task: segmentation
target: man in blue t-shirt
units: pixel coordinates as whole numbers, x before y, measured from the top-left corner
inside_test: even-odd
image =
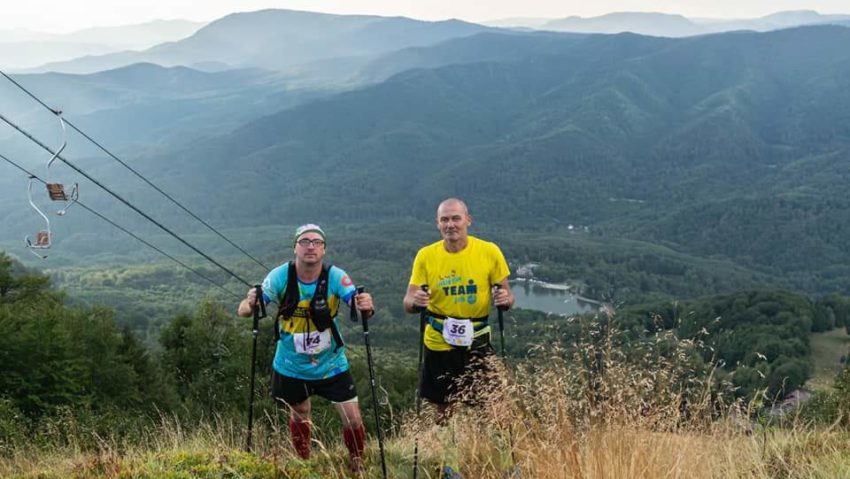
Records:
[[[367,293],[356,294],[356,289],[350,277],[340,267],[323,265],[326,244],[324,231],[316,224],[306,224],[296,229],[294,240],[294,260],[277,267],[268,274],[262,284],[263,300],[266,304],[273,300],[280,304],[278,330],[279,334],[273,366],[271,393],[278,403],[291,411],[289,423],[292,443],[299,456],[306,459],[310,454],[311,395],[315,394],[325,398],[333,403],[342,420],[344,441],[350,453],[352,469],[361,470],[365,432],[360,412],[355,385],[344,350],[344,346],[337,322],[337,312],[342,302],[350,305],[352,301],[365,318],[371,317],[374,310],[371,296]],[[252,287],[238,306],[238,316],[251,317],[253,306],[257,303],[256,290]]]

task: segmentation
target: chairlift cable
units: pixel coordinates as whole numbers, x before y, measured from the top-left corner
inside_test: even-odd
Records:
[[[84,209],[122,231],[157,252],[168,258],[174,262],[205,280],[209,282],[223,291],[235,297],[241,298],[243,296],[233,292],[196,270],[172,256],[113,221],[79,201],[76,202]],[[14,166],[26,174],[31,178],[46,184],[46,182],[0,153],[1,158]]]
[[[65,118],[65,123],[104,152],[158,192],[164,196],[192,217],[198,221],[268,272],[271,268],[264,264],[194,213],[174,198],[153,183],[144,176],[84,132],[78,128],[70,121]],[[37,102],[54,114],[58,114],[56,110],[50,107],[35,95],[24,87],[0,69],[0,74]]]
[[[158,227],[230,275],[248,287],[254,286],[245,280],[234,272],[211,257],[154,219],[124,198],[113,191],[69,161],[60,155],[56,157],[71,168],[108,193]],[[33,142],[52,154],[54,153],[49,147],[0,113],[0,119],[11,126],[20,133],[25,136]]]

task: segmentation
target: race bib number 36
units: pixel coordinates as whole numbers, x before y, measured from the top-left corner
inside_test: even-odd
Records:
[[[321,332],[315,331],[308,333],[297,333],[293,334],[293,342],[296,352],[302,354],[317,354],[329,348],[331,344],[331,337],[330,330],[327,329]]]
[[[473,341],[473,334],[474,334],[472,322],[468,319],[458,319],[449,317],[444,320],[443,327],[443,336],[445,341],[449,344],[453,346],[467,347],[471,345]]]

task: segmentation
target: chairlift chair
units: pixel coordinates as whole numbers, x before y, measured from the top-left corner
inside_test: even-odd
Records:
[[[46,186],[50,199],[54,201],[68,201],[68,196],[64,190],[64,185],[60,183],[47,183]]]
[[[44,220],[46,225],[46,229],[37,232],[35,242],[32,241],[28,235],[24,237],[25,244],[31,253],[43,259],[47,259],[47,252],[42,253],[36,250],[48,250],[52,244],[52,237],[49,218],[44,213],[34,202],[32,196],[32,185],[35,177],[31,175],[29,182],[27,192],[29,202],[32,207]]]
[[[77,202],[79,195],[79,188],[77,183],[74,183],[69,195],[65,190],[63,184],[59,183],[47,183],[46,185],[49,197],[54,201],[62,201],[66,202],[66,206],[56,212],[57,215],[62,216],[67,212],[67,209]]]
[[[63,141],[61,146],[53,155],[47,164],[46,186],[49,197],[52,201],[62,201],[66,203],[64,207],[57,211],[57,215],[63,216],[72,205],[77,202],[79,194],[78,189],[78,184],[74,183],[70,193],[66,192],[65,186],[61,183],[55,183],[50,181],[50,168],[55,161],[67,146],[67,138],[66,129],[61,110],[52,110],[54,114],[58,117],[61,126]]]

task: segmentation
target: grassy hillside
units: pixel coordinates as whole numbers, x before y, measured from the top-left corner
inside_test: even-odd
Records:
[[[390,321],[393,306],[378,306],[373,336],[377,396],[393,477],[404,477],[412,467],[411,448],[419,442],[423,478],[446,463],[469,477],[500,477],[517,467],[525,477],[656,477],[665,474],[683,477],[796,477],[803,471],[815,471],[820,478],[844,474],[850,464],[845,417],[850,390],[850,369],[843,370],[832,392],[823,393],[802,422],[762,415],[772,400],[805,380],[808,343],[803,339],[812,325],[845,322],[848,303],[837,296],[822,304],[782,291],[757,291],[623,309],[613,316],[565,318],[518,310],[507,315],[509,356],[492,360],[501,385],[490,393],[477,389],[478,408],[460,408],[446,425],[438,427],[428,407],[420,418],[414,413],[416,321]],[[287,444],[285,416],[265,395],[272,343],[266,320],[261,331],[255,407],[257,456],[242,454],[251,339],[247,320],[234,320],[231,310],[206,299],[192,310],[173,316],[160,330],[157,349],[143,346],[132,331],[118,328],[113,313],[103,307],[66,305],[64,296],[51,288],[48,279],[0,255],[0,356],[0,475],[14,477],[346,477],[346,458],[339,445],[340,427],[332,406],[317,398],[313,406],[314,458],[307,462],[294,460]],[[359,329],[344,321],[343,329],[369,435],[374,434],[372,400]],[[91,281],[145,282],[146,278],[127,271],[120,275],[105,274]],[[370,447],[367,477],[378,477],[374,439]],[[384,276],[376,274],[374,291],[382,291]]]
[[[844,327],[823,333],[813,333],[810,339],[812,350],[813,371],[811,379],[807,383],[807,387],[821,389],[831,387],[836,375],[846,364],[846,360],[850,353],[850,337]],[[843,364],[841,358],[846,359]]]
[[[765,444],[761,437],[731,432],[694,433],[654,433],[636,428],[601,428],[589,432],[586,442],[574,443],[569,431],[559,431],[557,426],[550,426],[545,432],[566,441],[567,446],[550,444],[544,449],[538,440],[528,438],[516,447],[526,455],[520,469],[523,477],[546,479],[613,478],[654,479],[660,477],[711,479],[719,477],[742,479],[772,479],[778,477],[805,477],[815,479],[832,479],[850,474],[850,453],[847,449],[849,434],[828,430],[776,431]],[[305,462],[293,457],[283,439],[273,439],[254,455],[245,453],[240,447],[240,437],[223,438],[219,431],[188,435],[160,429],[156,445],[119,452],[106,444],[100,452],[82,453],[71,448],[32,458],[0,459],[0,474],[12,478],[74,479],[117,478],[177,479],[182,478],[222,479],[236,477],[256,479],[312,479],[351,476],[343,460],[345,453],[339,445],[329,445],[319,457]],[[504,446],[471,435],[475,431],[455,430],[458,439],[476,440],[474,445],[456,450],[455,454],[469,462],[455,468],[466,477],[495,479],[504,477],[504,470],[496,470],[487,454],[505,452],[493,449]],[[419,477],[435,479],[442,463],[436,450],[452,446],[450,441],[432,434],[422,438]],[[410,477],[412,473],[410,438],[404,441],[392,439],[386,444],[389,477]],[[364,478],[382,478],[376,443],[372,440],[367,447],[370,456]]]
[[[747,423],[741,419],[747,404],[726,404],[718,417],[717,405],[707,401],[713,391],[700,382],[680,383],[687,371],[675,361],[655,360],[653,369],[631,366],[615,353],[605,358],[606,373],[590,379],[574,366],[574,360],[595,355],[593,351],[578,352],[578,357],[561,356],[556,350],[539,351],[549,362],[519,363],[504,372],[503,389],[488,398],[482,409],[460,409],[445,426],[435,426],[428,412],[418,422],[410,410],[395,411],[403,417],[398,427],[390,433],[385,445],[389,477],[408,477],[412,473],[414,444],[419,447],[420,478],[436,478],[446,464],[469,478],[502,478],[509,473],[542,479],[615,478],[653,479],[658,477],[767,479],[781,477],[835,478],[850,474],[850,437],[846,429],[811,426],[798,422],[788,425]],[[243,452],[245,432],[241,424],[217,419],[191,428],[166,417],[150,422],[135,440],[116,433],[91,439],[83,428],[71,428],[66,422],[61,430],[43,430],[34,443],[6,444],[0,457],[0,476],[22,478],[139,478],[274,478],[381,477],[380,457],[374,435],[368,439],[366,470],[361,477],[350,474],[339,436],[318,431],[310,461],[296,459],[288,443],[287,427],[280,417],[263,417],[254,434],[254,455]],[[693,399],[686,414],[677,404],[686,397]]]

